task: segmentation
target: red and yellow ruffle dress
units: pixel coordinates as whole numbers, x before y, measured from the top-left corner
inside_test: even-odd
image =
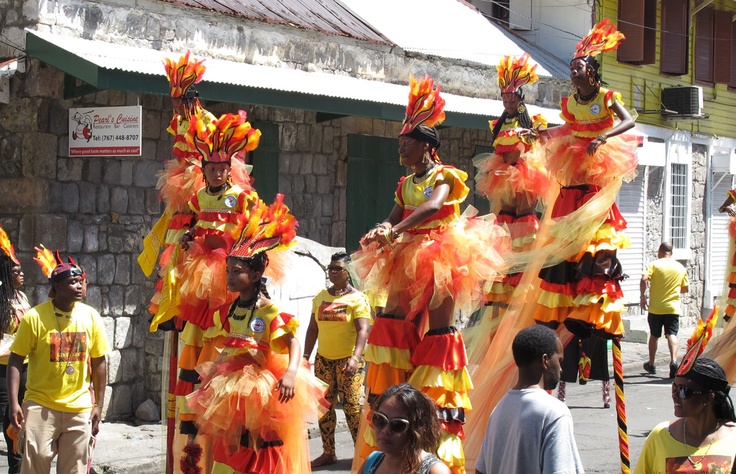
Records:
[[[440,457],[456,472],[464,472],[464,458],[461,441],[465,410],[470,410],[467,393],[473,386],[466,369],[467,361],[462,335],[454,327],[436,328],[424,334],[427,326],[427,310],[437,308],[448,296],[454,299],[456,309],[468,315],[483,301],[483,283],[492,279],[504,263],[499,252],[507,241],[505,231],[493,222],[481,218],[460,216],[459,208],[469,191],[465,183],[468,174],[451,166],[438,165],[429,170],[423,182],[414,183],[413,175],[400,179],[395,201],[404,210],[402,220],[428,199],[438,182],[451,184],[451,191],[442,208],[422,224],[404,233],[393,244],[379,247],[374,242],[353,254],[353,268],[363,284],[363,290],[375,301],[386,301],[390,295],[400,295],[399,309],[404,315],[379,314],[375,321],[364,356],[370,363],[366,380],[370,398],[379,395],[391,385],[407,381],[433,398],[440,409],[445,436],[439,450]],[[365,432],[366,449],[358,455],[365,456],[376,447],[372,429]]]
[[[294,398],[284,404],[279,401],[279,391],[275,390],[289,363],[287,333],[296,338],[297,319],[288,314],[280,312],[273,303],[267,302],[254,310],[252,306],[244,307],[236,301],[220,308],[213,313],[213,330],[222,336],[223,354],[214,362],[206,362],[198,367],[202,380],[200,388],[186,399],[188,406],[196,414],[198,428],[213,437],[213,473],[233,472],[290,474],[300,472],[309,472],[309,454],[305,431],[307,422],[315,422],[326,410],[328,403],[324,398],[325,384],[315,378],[303,360],[297,372]]]
[[[547,166],[551,178],[563,185],[550,215],[557,222],[551,234],[556,238],[565,238],[566,234],[575,232],[576,222],[584,222],[588,203],[602,190],[616,181],[634,179],[637,163],[635,151],[639,144],[639,138],[631,135],[619,135],[608,139],[592,156],[587,153],[587,147],[594,138],[614,127],[614,113],[611,108],[615,101],[623,105],[620,93],[601,88],[598,94],[588,102],[581,103],[572,98],[563,98],[561,118],[567,123],[554,132],[555,136],[546,144]],[[606,193],[607,199],[603,204],[596,199],[595,206],[606,206],[607,214],[602,221],[594,223],[597,227],[592,234],[593,238],[581,245],[578,253],[569,259],[540,271],[541,289],[535,319],[546,324],[564,322],[569,330],[584,338],[594,331],[603,337],[615,337],[623,334],[621,314],[625,309],[619,282],[624,274],[616,257],[616,249],[628,247],[628,240],[622,232],[627,226],[615,203],[615,193]]]

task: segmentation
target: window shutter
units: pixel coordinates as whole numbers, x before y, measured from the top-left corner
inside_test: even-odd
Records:
[[[667,0],[661,2],[662,20],[662,28],[660,54],[660,71],[665,74],[682,75],[688,72],[687,64],[688,42],[688,15],[689,11],[688,0]]]
[[[641,0],[619,0],[618,9],[618,17],[617,28],[624,34],[626,39],[620,44],[617,53],[617,61],[624,62],[639,64],[644,60],[644,34],[645,12],[645,2]]]
[[[713,71],[715,82],[727,84],[730,82],[732,65],[732,47],[731,26],[733,13],[726,11],[717,11],[714,20],[714,30],[715,30]]]
[[[736,88],[736,22],[732,22],[731,25],[731,72],[729,86],[735,88]]]
[[[657,25],[657,0],[645,0],[644,33],[644,38],[643,51],[644,55],[642,64],[654,64],[656,60],[656,47]]]
[[[696,15],[695,22],[696,29],[695,33],[694,56],[695,79],[702,82],[713,83],[713,44],[714,30],[713,25],[714,9],[709,6],[704,8]]]

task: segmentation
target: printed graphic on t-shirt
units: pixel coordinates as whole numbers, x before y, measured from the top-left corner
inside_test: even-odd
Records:
[[[690,456],[689,459],[686,457],[677,457],[667,458],[666,469],[666,474],[695,473],[727,474],[731,472],[732,464],[732,457],[723,455],[706,455],[704,456]]]
[[[318,316],[319,321],[339,322],[343,322],[347,321],[347,304],[334,301],[336,302],[322,302],[319,309]]]
[[[86,332],[64,332],[60,334],[58,332],[50,333],[50,362],[71,362],[86,360],[87,336]]]

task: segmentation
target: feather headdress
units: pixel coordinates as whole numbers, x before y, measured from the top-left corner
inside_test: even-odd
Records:
[[[686,353],[677,371],[677,375],[682,375],[688,372],[699,355],[703,353],[708,342],[712,336],[714,327],[717,320],[718,306],[715,305],[709,316],[704,320],[699,318],[697,326],[688,340]]]
[[[283,250],[287,249],[295,244],[297,221],[283,201],[284,195],[278,193],[273,204],[267,205],[261,200],[252,210],[247,224],[243,230],[238,241],[234,244],[229,256],[241,258],[249,258],[261,252],[275,250]]]
[[[34,259],[41,269],[43,274],[47,277],[49,277],[57,264],[54,254],[50,250],[46,248],[41,244],[40,247],[34,247],[37,252],[36,256]]]
[[[625,39],[624,34],[617,30],[615,26],[609,23],[608,19],[605,18],[594,26],[586,36],[577,45],[574,59],[589,56],[593,57],[608,51],[615,50],[619,45],[621,41]]]
[[[34,259],[38,264],[43,272],[49,279],[51,283],[57,282],[65,279],[71,276],[80,276],[86,280],[86,274],[82,268],[77,264],[73,258],[69,256],[65,263],[61,257],[59,251],[53,252],[41,245],[40,247],[35,247],[37,254]]]
[[[15,253],[14,247],[11,243],[9,237],[5,231],[1,226],[0,229],[0,250],[16,264],[20,264],[20,263]]]
[[[167,58],[164,59],[164,65],[170,86],[170,96],[173,98],[182,98],[189,87],[201,81],[206,68],[203,64],[204,59],[197,60],[193,59],[190,60],[190,50],[186,54],[181,56],[177,61]]]
[[[497,67],[498,75],[498,83],[502,93],[516,93],[522,86],[536,82],[538,79],[536,72],[537,64],[531,64],[529,60],[530,56],[526,53],[522,55],[515,57],[508,55],[504,55]]]
[[[431,127],[441,123],[445,120],[445,116],[444,109],[445,101],[440,95],[440,87],[434,85],[433,79],[427,75],[418,82],[412,75],[410,78],[410,87],[409,102],[407,106],[406,113],[400,134],[405,136],[409,134],[420,125]]]
[[[238,114],[227,113],[216,119],[208,122],[197,116],[192,118],[190,128],[186,138],[189,145],[198,151],[202,160],[203,164],[210,162],[216,163],[229,162],[233,155],[242,150],[251,151],[257,148],[260,140],[261,133],[258,129],[254,129],[246,119],[246,112],[241,110]]]

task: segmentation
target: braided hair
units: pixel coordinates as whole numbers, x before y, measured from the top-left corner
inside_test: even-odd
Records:
[[[262,275],[269,263],[267,252],[263,251],[257,253],[250,257],[239,257],[231,256],[228,258],[234,258],[248,265],[253,271],[260,272]],[[268,299],[271,298],[267,290],[266,279],[262,276],[259,285],[258,292]]]
[[[14,313],[14,309],[12,303],[15,294],[14,283],[14,279],[12,269],[16,265],[11,258],[0,252],[0,331],[6,332]]]

